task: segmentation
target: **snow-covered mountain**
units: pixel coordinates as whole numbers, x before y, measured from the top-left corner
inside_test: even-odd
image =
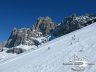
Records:
[[[24,28],[18,29],[14,28],[7,42],[6,47],[8,47],[8,48],[17,46],[21,44],[24,45],[33,46],[31,45],[36,45],[37,46],[44,42],[46,42],[46,41],[48,37],[47,35],[51,33],[53,29],[54,30],[56,26],[52,21],[51,18],[47,17],[39,17],[36,22],[32,27],[33,28]]]
[[[40,46],[37,50],[33,51],[28,51],[21,54],[20,55],[10,59],[6,60],[0,61],[0,72],[78,72],[75,70],[79,67],[76,65],[72,65],[75,61],[86,61],[87,63],[84,65],[82,63],[80,64],[84,66],[84,67],[83,71],[80,71],[81,69],[78,71],[81,72],[95,72],[96,70],[96,40],[96,23],[92,23],[92,24],[83,28],[70,33],[63,36],[57,38],[53,40],[48,42],[45,44]],[[65,63],[69,63],[69,64],[65,64]],[[71,63],[72,63],[71,66],[70,63]],[[87,64],[90,63],[92,64]]]
[[[53,34],[53,35],[58,36],[62,36],[63,35],[71,32],[84,27],[89,25],[95,22],[96,22],[96,15],[91,14],[81,15],[83,16],[78,16],[75,14],[74,14],[70,16],[65,18],[64,19],[57,27],[54,31]]]
[[[24,51],[30,49],[30,47],[31,45],[31,48],[36,49],[38,46],[43,44],[49,41],[54,39],[55,38],[66,34],[76,30],[82,28],[95,22],[96,22],[96,15],[90,14],[79,16],[78,16],[74,14],[70,16],[65,18],[64,19],[64,20],[58,24],[55,24],[50,17],[40,17],[37,19],[35,24],[32,24],[34,25],[30,28],[22,28],[20,29],[14,28],[13,31],[12,31],[10,36],[8,40],[7,41],[6,45],[4,45],[8,48],[17,48],[14,50],[10,50],[15,52],[16,52],[16,53],[21,50],[22,51]],[[9,50],[8,52],[10,52]],[[18,48],[20,49],[17,49]],[[23,49],[25,50],[22,50]]]

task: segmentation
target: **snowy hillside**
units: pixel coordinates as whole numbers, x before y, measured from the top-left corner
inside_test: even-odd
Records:
[[[93,23],[93,24],[76,31],[73,32],[65,35],[61,37],[55,39],[43,45],[37,49],[38,50],[23,53],[16,57],[12,59],[8,59],[10,60],[0,62],[0,72],[76,72],[72,69],[76,66],[72,65],[64,65],[64,63],[67,63],[72,62],[76,60],[83,60],[88,62],[89,63],[93,63],[95,64],[96,62],[96,37],[95,39],[96,35],[96,23]],[[83,72],[96,72],[96,65],[86,65],[88,66],[86,66],[84,71],[80,71]]]

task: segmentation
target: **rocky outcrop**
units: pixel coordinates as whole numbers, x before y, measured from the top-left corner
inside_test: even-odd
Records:
[[[17,46],[21,44],[24,45],[35,45],[37,46],[41,44],[38,40],[37,38],[44,37],[46,38],[46,36],[51,35],[51,36],[50,40],[56,37],[61,36],[68,33],[76,30],[91,24],[95,22],[96,22],[96,15],[91,14],[87,14],[82,16],[78,16],[75,14],[74,14],[70,16],[65,18],[62,22],[58,25],[55,24],[50,17],[39,17],[36,22],[32,27],[33,28],[24,28],[18,29],[14,28],[6,44],[6,48],[7,46],[8,48]],[[46,43],[45,41],[49,41],[45,39],[41,39],[44,40],[41,42]],[[49,39],[48,36],[47,39]]]
[[[24,52],[27,51],[21,48],[13,48],[8,50],[7,49],[7,53],[14,53],[19,54]]]
[[[57,25],[59,26],[54,30],[53,35],[56,36],[60,36],[68,33],[81,28],[91,24],[95,22],[96,22],[96,15],[91,15],[89,14],[81,16],[76,16],[76,14],[74,14],[70,16],[65,18],[60,24],[61,25]]]
[[[35,25],[33,25],[32,30],[36,30],[36,31],[40,32],[45,36],[49,34],[56,28],[56,23],[55,25],[53,21],[52,23],[52,19],[49,17],[39,17],[37,20]]]
[[[32,26],[32,30],[31,28],[24,28],[18,29],[14,28],[6,44],[6,48],[7,46],[8,48],[17,46],[21,44],[26,45],[34,45],[39,46],[37,45],[42,44],[40,42],[35,39],[42,36],[43,36],[43,37],[51,33],[56,27],[56,25],[52,22],[51,18],[47,17],[39,17],[35,25]]]
[[[23,28],[18,30],[15,28],[14,28],[7,42],[6,47],[11,47],[16,46],[22,43],[24,43],[25,38],[26,40],[27,32],[31,29]]]

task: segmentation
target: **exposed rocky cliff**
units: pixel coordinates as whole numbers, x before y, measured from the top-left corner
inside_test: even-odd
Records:
[[[78,16],[75,14],[72,15],[68,17],[64,18],[64,20],[58,25],[55,24],[50,17],[40,17],[37,19],[35,24],[30,28],[24,28],[18,29],[14,28],[8,40],[7,39],[6,47],[8,47],[8,48],[17,46],[21,44],[24,45],[34,45],[38,46],[39,45],[43,42],[43,43],[47,41],[48,41],[48,38],[49,34],[52,38],[52,36],[55,37],[61,36],[68,33],[76,30],[91,24],[95,22],[96,22],[96,15],[91,14],[81,15],[83,16]],[[39,40],[37,40],[39,39],[37,38],[41,38],[41,40],[40,42],[40,39]],[[41,36],[42,37],[44,38],[42,39]]]
[[[53,31],[56,27],[57,26],[53,23],[55,22],[52,22],[51,18],[47,17],[39,17],[36,22],[32,27],[33,28],[24,28],[18,29],[14,28],[7,42],[6,47],[12,47],[17,46],[21,44],[26,45],[34,45],[39,46],[37,45],[42,44],[37,40],[36,39],[36,38],[45,37]]]
[[[61,25],[57,25],[59,26],[54,30],[53,35],[56,36],[60,36],[68,33],[81,28],[91,24],[95,22],[96,22],[96,15],[90,14],[88,14],[80,16],[76,16],[76,14],[74,14],[70,16],[65,18],[60,24]]]
[[[38,32],[40,32],[44,35],[43,36],[50,34],[56,27],[56,25],[53,21],[52,23],[52,19],[49,17],[39,17],[37,20],[36,24],[35,25],[34,24],[32,28],[33,32],[34,30]]]

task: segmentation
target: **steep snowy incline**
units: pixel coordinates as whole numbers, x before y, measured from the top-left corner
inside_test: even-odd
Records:
[[[69,34],[63,36],[59,38],[53,40],[49,42],[44,45],[43,45],[38,49],[34,51],[26,53],[24,53],[12,59],[5,62],[1,62],[0,65],[0,72],[74,72],[74,70],[72,68],[75,66],[73,65],[64,65],[64,63],[66,63],[76,60],[76,59],[81,60],[81,59],[91,63],[91,62],[95,64],[96,62],[96,23],[95,23],[91,25],[81,29],[73,32]],[[83,72],[95,72],[96,70],[96,65],[88,65]]]

